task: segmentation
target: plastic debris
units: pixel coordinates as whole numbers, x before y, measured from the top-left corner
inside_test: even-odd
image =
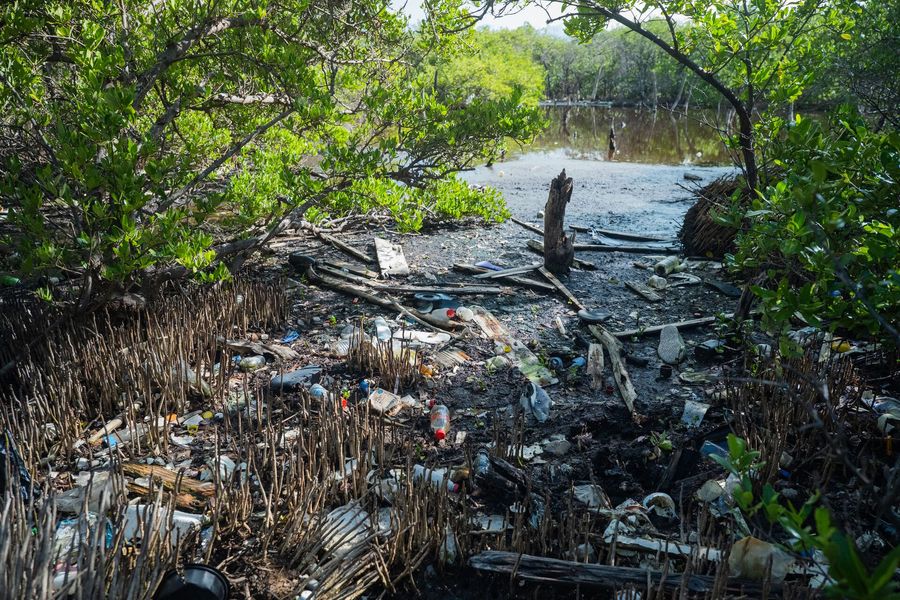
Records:
[[[543,423],[549,418],[550,410],[552,402],[548,394],[539,386],[532,382],[529,382],[526,392],[522,395],[520,402],[523,408],[528,413],[532,414],[536,420]]]
[[[673,499],[667,494],[660,492],[656,492],[645,497],[641,504],[650,512],[667,519],[673,520],[677,518],[676,506]]]
[[[768,577],[771,562],[771,578],[774,583],[779,583],[783,582],[794,560],[785,552],[776,546],[748,535],[733,545],[729,559],[729,569],[732,576],[762,581]]]
[[[450,427],[450,416],[449,409],[444,405],[439,405],[434,406],[431,410],[430,415],[430,425],[436,440],[441,441],[445,439]]]
[[[283,375],[277,375],[270,381],[270,388],[272,392],[280,393],[284,391],[293,391],[301,387],[308,387],[315,383],[319,382],[321,377],[322,367],[317,365],[309,365],[299,369],[284,373]]]
[[[589,508],[596,509],[611,509],[611,503],[605,492],[599,485],[592,484],[576,485],[573,490],[575,499],[584,504]]]
[[[681,422],[688,427],[693,428],[697,427],[701,424],[706,413],[710,407],[710,405],[689,399],[688,398],[685,402],[684,410],[681,418]]]
[[[245,357],[240,360],[239,365],[240,369],[244,371],[254,371],[266,365],[266,359],[262,356],[253,356],[249,357]]]
[[[668,281],[663,277],[657,275],[653,275],[648,278],[647,282],[647,286],[653,289],[660,290],[666,289],[668,285]]]
[[[447,469],[428,469],[422,465],[418,464],[413,466],[413,481],[428,481],[437,488],[445,488],[451,492],[457,492],[459,489],[459,484],[453,482],[447,475]]]

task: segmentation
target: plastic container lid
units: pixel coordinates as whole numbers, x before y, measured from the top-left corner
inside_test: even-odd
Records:
[[[435,438],[439,441],[443,440],[446,436],[446,432],[442,429],[439,429],[435,431]]]

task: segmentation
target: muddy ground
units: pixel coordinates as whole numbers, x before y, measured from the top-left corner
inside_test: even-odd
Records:
[[[687,384],[678,379],[682,372],[707,371],[714,376],[721,373],[723,359],[701,360],[694,356],[693,345],[716,337],[713,326],[684,332],[688,355],[669,378],[661,377],[657,334],[625,340],[626,352],[648,364],[628,367],[637,392],[636,419],[627,410],[607,370],[607,389],[592,391],[584,369],[568,369],[572,360],[587,353],[576,337],[591,337],[563,296],[509,286],[500,295],[460,296],[461,304],[485,306],[519,339],[544,358],[560,357],[566,367],[558,372],[560,383],[546,388],[554,403],[547,422],[525,421],[523,447],[564,439],[567,443],[533,457],[527,452],[519,462],[539,489],[562,502],[574,484],[594,482],[602,486],[614,505],[658,491],[667,473],[666,489],[674,496],[689,494],[704,481],[702,474],[714,467],[696,452],[706,437],[721,442],[725,437],[721,407],[713,404],[700,428],[681,424],[686,399],[710,403],[706,393],[714,384]],[[532,155],[469,173],[466,177],[471,184],[495,186],[503,193],[513,216],[539,226],[549,181],[564,167],[576,186],[567,213],[567,224],[676,238],[679,221],[693,200],[683,186],[685,171],[709,181],[728,172],[725,168],[692,168],[570,160],[557,153]],[[496,354],[492,342],[475,336],[454,344],[471,356],[471,361],[452,370],[439,370],[415,388],[400,390],[424,401],[447,404],[452,414],[452,430],[446,441],[436,445],[429,434],[427,416],[412,423],[421,434],[422,458],[432,465],[460,464],[480,445],[493,443],[498,431],[511,431],[526,379],[515,369],[488,369],[484,363]],[[664,300],[650,303],[624,286],[625,281],[645,282],[653,272],[634,263],[650,264],[655,253],[580,252],[577,257],[594,263],[596,270],[574,270],[563,282],[589,309],[610,312],[607,329],[617,331],[712,315],[733,310],[737,301],[705,285],[688,285],[660,292]],[[526,241],[538,236],[511,221],[500,225],[465,224],[441,227],[416,235],[401,235],[377,224],[336,234],[342,240],[374,256],[373,235],[401,243],[412,273],[401,282],[426,286],[441,283],[484,283],[453,270],[453,264],[489,261],[507,268],[540,261],[540,257],[526,248]],[[293,324],[302,336],[293,346],[310,363],[325,365],[334,378],[326,382],[348,387],[356,381],[326,347],[348,323],[357,323],[359,317],[397,319],[397,314],[314,285],[295,303]],[[286,262],[291,251],[350,263],[354,261],[331,246],[298,235],[277,241],[264,264],[296,280],[298,275]],[[446,578],[425,585],[443,598],[482,597],[455,583],[448,592]],[[652,433],[665,434],[683,451],[680,462],[651,443]],[[725,280],[727,275],[715,264],[698,263],[691,273]],[[485,511],[503,513],[505,507],[485,502]],[[590,233],[582,233],[577,241],[591,244]],[[562,335],[555,322],[558,316],[568,333]],[[678,480],[687,481],[688,489],[678,489]],[[465,432],[464,443],[458,443],[457,432]]]

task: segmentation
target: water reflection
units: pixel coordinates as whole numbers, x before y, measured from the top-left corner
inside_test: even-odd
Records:
[[[729,165],[733,164],[729,154],[716,131],[705,123],[717,123],[716,110],[699,110],[677,115],[665,110],[654,111],[628,108],[552,107],[544,109],[550,126],[532,144],[518,152],[563,150],[568,158],[594,160],[609,160],[610,134],[614,131],[615,161],[657,164]]]

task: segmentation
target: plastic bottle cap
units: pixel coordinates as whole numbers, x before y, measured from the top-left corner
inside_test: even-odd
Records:
[[[439,429],[435,431],[435,438],[439,441],[443,440],[446,436],[446,432],[442,429]]]

